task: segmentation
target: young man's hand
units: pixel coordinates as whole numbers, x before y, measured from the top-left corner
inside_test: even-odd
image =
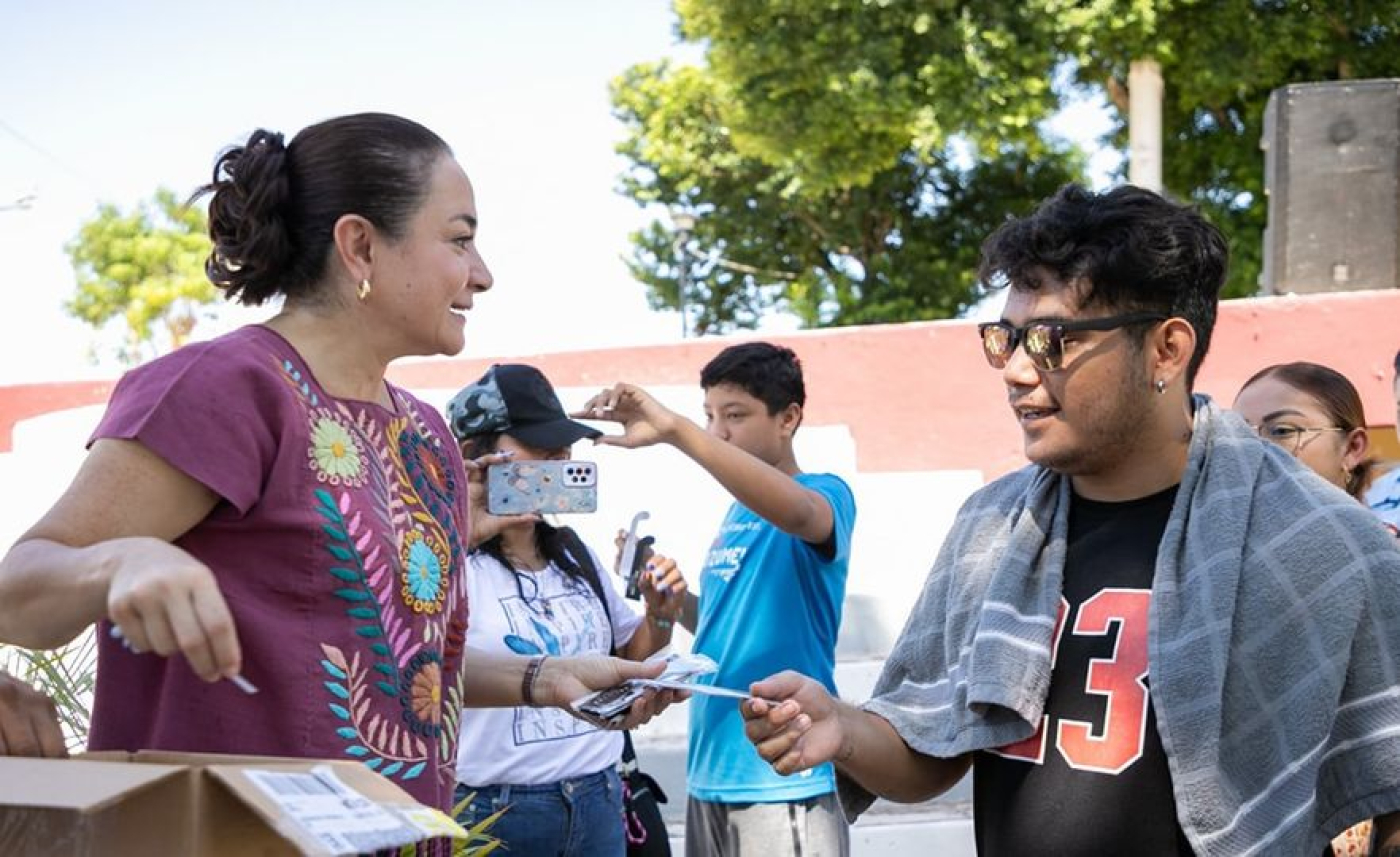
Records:
[[[620,423],[625,431],[622,435],[603,435],[596,440],[597,444],[636,448],[672,441],[682,418],[661,404],[642,388],[627,383],[619,383],[591,398],[580,411],[570,414],[575,418]]]
[[[839,759],[847,740],[838,703],[819,682],[792,671],[786,671],[753,684],[749,690],[755,697],[741,705],[746,735],[761,756],[779,774],[788,775],[804,771],[826,762]]]

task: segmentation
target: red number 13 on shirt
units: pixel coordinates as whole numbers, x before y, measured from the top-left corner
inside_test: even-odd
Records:
[[[1149,590],[1105,589],[1082,604],[1071,633],[1083,636],[1104,636],[1118,628],[1112,658],[1091,659],[1086,682],[1086,693],[1106,697],[1104,729],[1096,735],[1092,723],[1063,719],[1056,730],[1056,747],[1072,768],[1114,774],[1122,772],[1142,755],[1149,696],[1145,682],[1148,670],[1147,634]],[[1045,723],[1030,739],[999,749],[1001,755],[1040,763],[1045,756]],[[1067,606],[1062,602],[1053,643],[1056,652]]]

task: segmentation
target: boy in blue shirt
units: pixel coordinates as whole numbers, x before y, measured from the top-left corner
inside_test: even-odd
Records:
[[[714,684],[740,689],[776,671],[789,668],[815,677],[831,690],[856,504],[849,486],[833,474],[803,474],[794,456],[793,438],[802,421],[805,393],[800,361],[789,348],[754,341],[726,348],[701,370],[701,385],[705,392],[705,429],[663,406],[641,388],[621,383],[595,396],[576,417],[620,422],[624,434],[599,438],[597,443],[633,448],[668,442],[712,474],[735,498],[712,545],[700,577],[701,595],[688,594],[680,622],[695,635],[694,649],[719,664]],[[745,737],[742,716],[733,700],[697,695],[691,701],[686,848],[687,857],[764,853],[765,857],[790,854],[848,855],[848,828],[836,800],[834,771],[829,763],[797,777],[778,776],[755,752]]]

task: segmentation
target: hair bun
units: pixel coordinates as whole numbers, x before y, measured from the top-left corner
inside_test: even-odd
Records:
[[[416,122],[388,114],[366,113],[333,118],[302,129],[285,144],[282,134],[260,128],[242,144],[222,152],[215,162],[212,181],[195,192],[195,199],[209,193],[209,230],[213,246],[205,269],[211,281],[229,297],[254,306],[280,295],[290,302],[334,297],[334,283],[327,287],[326,270],[333,252],[335,225],[347,214],[365,219],[391,243],[406,235],[413,217],[430,193],[436,162],[452,153],[441,138]]]
[[[289,152],[280,133],[260,129],[252,133],[245,144],[228,149],[216,161],[212,183],[203,189],[213,193],[209,207],[209,227],[213,250],[206,265],[208,275],[214,284],[245,304],[259,304],[279,291],[278,278],[295,256],[295,248],[287,222],[286,207],[290,201]]]

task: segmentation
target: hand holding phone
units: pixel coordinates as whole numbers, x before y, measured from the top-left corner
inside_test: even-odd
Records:
[[[613,728],[619,725],[627,716],[634,702],[646,693],[647,688],[635,680],[629,680],[620,684],[590,694],[574,702],[572,706],[579,714],[605,728]]]
[[[713,660],[702,654],[685,654],[673,653],[663,658],[667,668],[655,679],[632,679],[617,685],[587,695],[573,702],[572,707],[581,715],[608,728],[615,727],[625,719],[633,703],[649,690],[674,690],[747,699],[749,694],[724,688],[716,688],[696,682],[697,678],[717,672],[717,666]]]
[[[539,460],[535,461],[515,461],[490,465],[487,469],[487,511],[494,515],[516,515],[534,512],[562,514],[569,513],[592,513],[597,509],[597,468],[594,462],[567,460]]]

